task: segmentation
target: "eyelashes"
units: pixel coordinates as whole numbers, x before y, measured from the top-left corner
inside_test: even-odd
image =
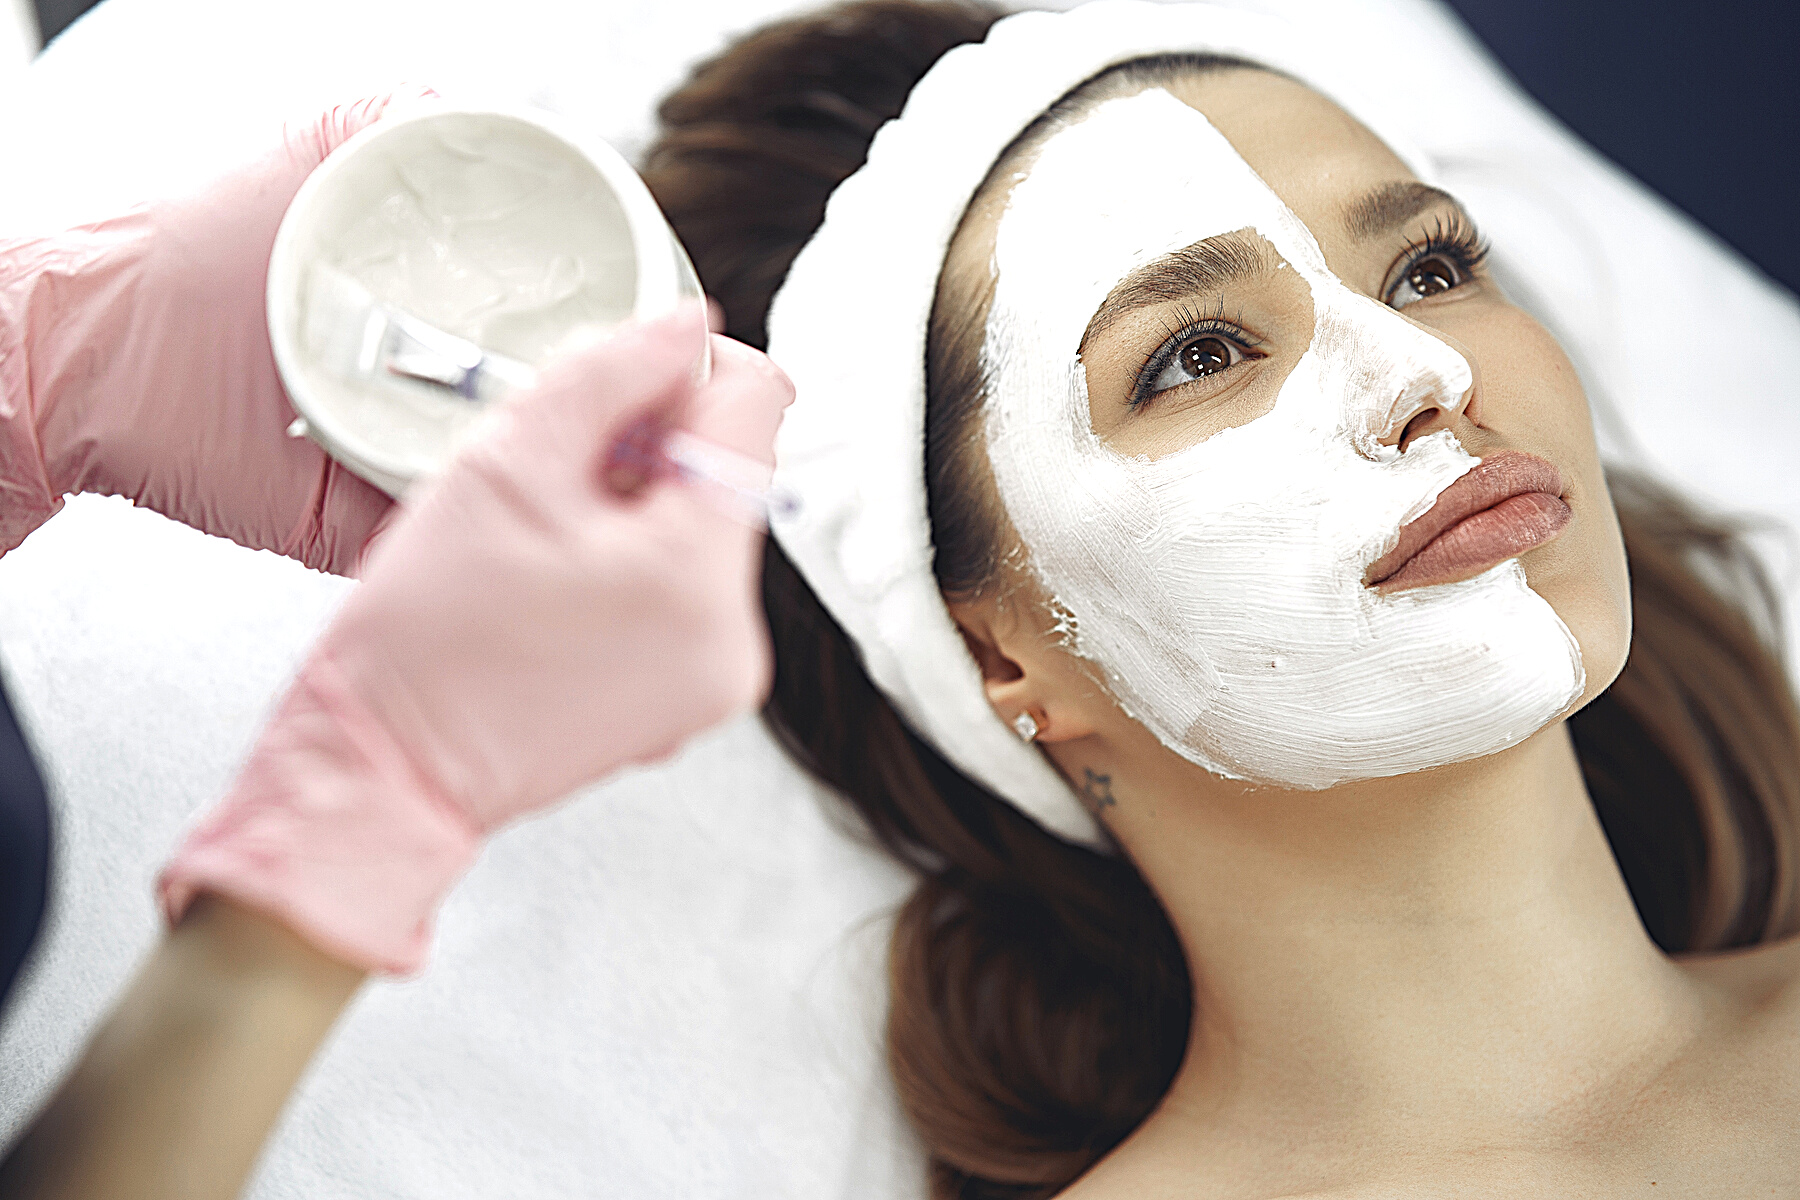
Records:
[[[1264,357],[1257,349],[1262,341],[1243,329],[1240,322],[1225,318],[1222,297],[1215,312],[1204,312],[1185,303],[1178,305],[1164,322],[1165,338],[1134,376],[1129,406],[1134,409],[1142,407],[1156,395],[1172,387],[1220,373],[1246,360]],[[1161,382],[1167,374],[1184,372],[1180,362],[1184,350],[1192,350],[1197,344],[1215,339],[1225,347],[1231,360],[1216,370],[1180,378],[1165,384]]]
[[[1140,410],[1163,392],[1229,371],[1242,363],[1267,357],[1258,348],[1263,341],[1244,329],[1241,318],[1227,319],[1222,296],[1210,312],[1185,303],[1176,306],[1164,321],[1165,338],[1133,376],[1128,408]],[[1427,231],[1407,244],[1388,273],[1379,296],[1395,310],[1469,282],[1487,259],[1491,246],[1464,215],[1455,211],[1438,216]]]
[[[1398,309],[1417,300],[1466,283],[1482,267],[1490,252],[1490,244],[1459,211],[1437,217],[1429,232],[1408,244],[1384,284],[1381,296],[1383,302]],[[1439,270],[1427,277],[1434,282],[1426,285],[1419,277],[1420,269],[1437,258],[1452,268],[1453,278],[1445,278]],[[1415,294],[1402,299],[1399,295],[1403,289],[1411,289]]]

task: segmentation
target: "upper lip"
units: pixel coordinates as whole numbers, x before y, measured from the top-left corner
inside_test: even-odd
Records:
[[[1397,544],[1370,567],[1364,578],[1367,586],[1375,586],[1397,573],[1406,563],[1443,533],[1465,519],[1517,495],[1542,492],[1561,498],[1565,486],[1559,468],[1545,459],[1522,451],[1502,450],[1483,457],[1477,465],[1447,487],[1425,513],[1400,528]]]

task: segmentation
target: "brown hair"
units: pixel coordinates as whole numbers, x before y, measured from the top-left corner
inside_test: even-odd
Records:
[[[1130,862],[1063,843],[958,771],[910,731],[864,673],[857,652],[775,544],[768,546],[763,593],[778,660],[766,721],[797,760],[848,799],[874,838],[921,877],[897,921],[890,960],[889,1059],[902,1102],[929,1154],[933,1197],[1047,1197],[1066,1187],[1141,1122],[1165,1092],[1183,1056],[1193,1006],[1186,961],[1165,915]],[[1667,951],[1719,949],[1781,937],[1797,929],[1795,816],[1800,813],[1800,722],[1772,640],[1779,628],[1774,593],[1730,524],[1704,517],[1647,479],[1611,477],[1632,572],[1634,631],[1629,661],[1613,687],[1569,721],[1589,790],[1648,932]],[[665,101],[645,174],[737,338],[762,347],[766,309],[795,255],[820,222],[828,193],[862,163],[872,136],[936,59],[955,45],[980,40],[1000,12],[975,2],[871,0],[772,25],[732,45]],[[994,520],[980,493],[971,435],[981,387],[969,315],[986,305],[979,284],[943,280],[928,343],[927,478],[939,581],[950,594],[978,593],[995,574]],[[1177,55],[1125,67],[1127,73],[1211,69],[1221,62]]]

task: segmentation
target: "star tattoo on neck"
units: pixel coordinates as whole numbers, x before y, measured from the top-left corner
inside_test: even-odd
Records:
[[[1117,802],[1112,790],[1111,775],[1098,773],[1091,769],[1084,767],[1084,779],[1079,790],[1084,799],[1095,815],[1102,815],[1104,809],[1116,806]]]

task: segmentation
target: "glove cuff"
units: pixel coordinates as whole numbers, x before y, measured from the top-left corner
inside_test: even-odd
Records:
[[[0,555],[11,550],[64,505],[61,494],[50,484],[38,430],[30,369],[24,341],[25,307],[29,300],[28,280],[14,277],[10,261],[19,244],[0,240]]]
[[[331,659],[315,653],[289,690],[223,802],[193,830],[163,872],[158,886],[165,917],[174,925],[200,890],[215,892],[280,920],[335,958],[374,971],[405,975],[419,971],[428,956],[433,914],[444,895],[475,859],[482,834],[467,816],[438,794],[343,682]]]

